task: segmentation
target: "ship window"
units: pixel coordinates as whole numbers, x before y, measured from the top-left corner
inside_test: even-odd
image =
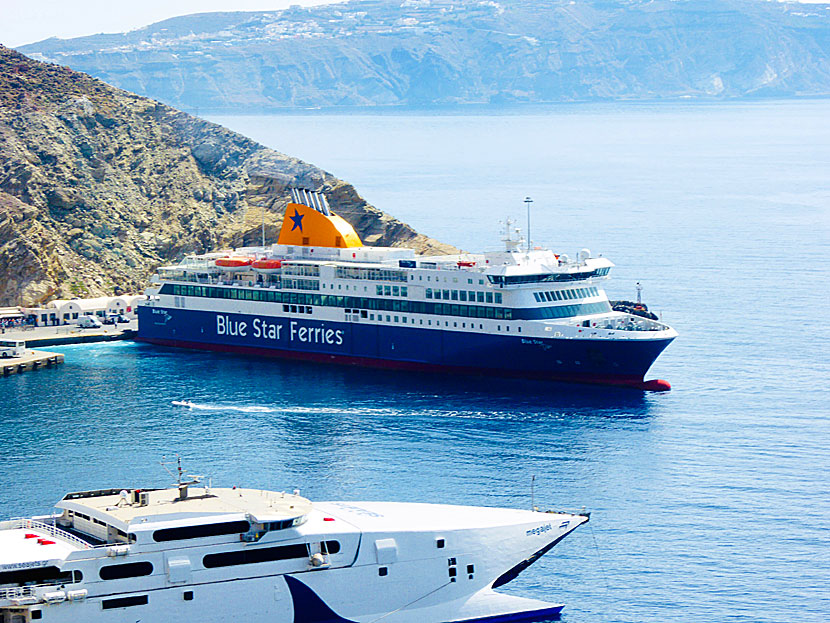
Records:
[[[441,538],[440,539],[436,539],[436,547],[440,549],[445,547],[445,539]]]
[[[449,577],[452,578],[456,577],[457,573],[457,571],[456,567],[451,567],[448,569]]]
[[[489,303],[493,303],[493,293],[491,292],[487,292],[486,295],[486,302]]]
[[[383,577],[388,575],[388,568],[386,567],[380,567],[378,570],[378,572],[379,576]]]
[[[207,568],[214,568],[286,560],[308,558],[308,548],[306,544],[295,544],[284,546],[209,554],[203,557],[203,565]]]
[[[383,288],[383,292],[385,296],[391,296],[391,286],[387,285],[386,284]]]
[[[233,522],[226,522],[157,530],[153,534],[154,541],[159,542],[190,539],[233,534],[242,534],[248,532],[250,528],[249,522],[245,521],[235,521]]]
[[[183,600],[188,601],[192,601],[194,597],[194,595],[193,591],[185,591],[183,594]]]
[[[401,296],[405,297],[408,296],[408,288],[405,286],[401,286],[400,290]]]
[[[81,571],[67,572],[62,572],[58,567],[52,566],[43,567],[0,572],[0,585],[15,584],[21,585],[28,584],[76,583],[82,581],[83,577]]]
[[[145,576],[153,574],[153,564],[147,561],[142,562],[138,562],[104,566],[99,571],[99,575],[102,580],[111,580]]]
[[[122,608],[148,604],[148,595],[138,595],[134,596],[111,599],[106,599],[102,601],[102,609],[108,609]]]
[[[458,300],[459,298],[459,294],[457,290],[452,290],[451,294],[452,300]]]
[[[497,304],[501,304],[502,302],[502,294],[497,292],[497,293],[494,294],[495,298],[495,303]]]
[[[35,610],[31,611],[31,619],[34,620],[41,619],[42,617],[42,611],[40,610]]]
[[[477,302],[481,303],[485,302],[484,297],[484,293],[480,291],[476,293],[477,295]]]
[[[460,300],[462,301],[466,301],[467,299],[467,292],[462,290],[462,291],[459,292]]]
[[[446,300],[450,300],[450,297],[449,290],[443,290],[443,299]]]

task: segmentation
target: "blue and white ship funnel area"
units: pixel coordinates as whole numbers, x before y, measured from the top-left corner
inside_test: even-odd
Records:
[[[53,515],[0,522],[0,622],[43,620],[48,623],[100,623],[118,621],[166,622],[172,620],[263,623],[431,623],[527,620],[556,617],[563,605],[506,595],[497,591],[588,519],[588,515],[432,504],[368,502],[312,502],[295,493],[233,488],[207,488],[196,480],[165,489],[106,489],[66,494]]]
[[[349,224],[331,211],[320,193],[294,191],[294,200],[307,203],[289,203],[278,243],[187,257],[178,264],[160,268],[154,287],[147,291],[149,299],[139,306],[139,340],[162,345],[361,366],[614,385],[659,391],[671,388],[667,381],[645,381],[647,370],[678,333],[652,316],[613,309],[604,288],[614,263],[583,248],[574,258],[525,243],[507,221],[502,252],[419,257],[410,249],[365,246]]]

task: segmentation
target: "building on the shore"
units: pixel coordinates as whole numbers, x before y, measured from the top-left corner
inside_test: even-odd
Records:
[[[81,316],[91,315],[103,319],[109,316],[121,316],[131,319],[135,317],[138,301],[144,299],[146,295],[120,295],[122,296],[103,297],[84,299],[59,299],[51,301],[40,308],[20,308],[30,324],[37,326],[50,326],[72,324],[76,324]]]
[[[25,322],[25,315],[20,307],[0,307],[0,328],[4,329],[22,326]]]

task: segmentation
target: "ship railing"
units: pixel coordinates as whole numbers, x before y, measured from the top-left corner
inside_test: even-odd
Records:
[[[93,547],[90,543],[53,525],[32,519],[28,518],[21,518],[0,522],[0,530],[11,530],[18,529],[31,530],[45,533],[52,537],[77,546],[82,549],[92,549]]]
[[[38,586],[21,586],[19,587],[0,588],[0,601],[14,600],[29,597],[31,598],[36,596],[35,590]]]
[[[650,319],[630,315],[623,319],[610,319],[590,324],[592,328],[620,331],[642,332],[647,331],[660,331],[665,330],[669,327],[661,323]]]

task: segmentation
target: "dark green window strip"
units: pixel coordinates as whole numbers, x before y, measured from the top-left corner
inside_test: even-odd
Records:
[[[247,300],[276,303],[401,312],[490,319],[538,319],[561,318],[587,314],[603,313],[611,310],[609,303],[597,303],[531,308],[514,309],[474,305],[466,305],[420,301],[386,299],[277,291],[262,289],[222,288],[210,286],[175,284],[167,283],[162,286],[159,294],[220,299]]]

